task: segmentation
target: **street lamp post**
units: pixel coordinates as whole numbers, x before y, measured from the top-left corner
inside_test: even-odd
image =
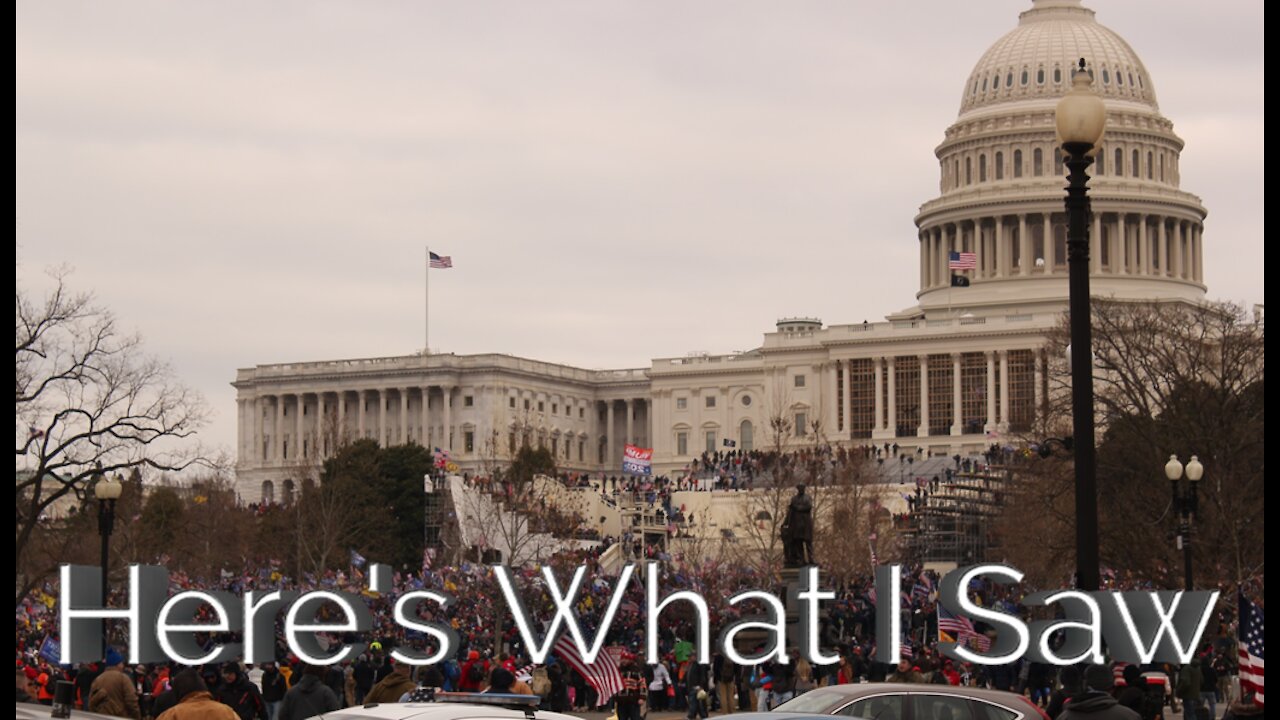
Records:
[[[1089,237],[1090,204],[1087,193],[1087,169],[1100,145],[1106,122],[1105,105],[1091,89],[1092,78],[1082,58],[1072,77],[1073,87],[1059,102],[1056,109],[1056,128],[1066,156],[1064,162],[1069,172],[1066,201],[1069,285],[1070,339],[1073,351],[1085,359],[1092,358],[1089,276]],[[1094,425],[1093,362],[1071,362],[1073,430],[1075,463],[1077,586],[1082,591],[1096,591],[1099,587],[1098,519]]]
[[[101,606],[106,609],[108,594],[109,540],[113,529],[115,504],[122,493],[123,486],[118,478],[104,477],[100,471],[95,473],[93,490],[98,503],[98,525],[101,538]],[[103,657],[106,657],[108,645],[106,623],[103,627]]]
[[[1193,590],[1193,578],[1191,544],[1191,527],[1198,508],[1198,484],[1203,475],[1203,466],[1194,454],[1185,467],[1186,483],[1181,482],[1184,468],[1175,455],[1171,455],[1164,472],[1171,483],[1174,510],[1178,517],[1178,544],[1184,555],[1185,590],[1189,591]]]

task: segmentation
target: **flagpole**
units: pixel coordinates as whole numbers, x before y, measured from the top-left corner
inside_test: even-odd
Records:
[[[431,355],[431,249],[429,245],[426,249],[426,266],[421,270],[426,274],[426,278],[422,285],[422,292],[425,296],[422,300],[422,333],[422,355]]]

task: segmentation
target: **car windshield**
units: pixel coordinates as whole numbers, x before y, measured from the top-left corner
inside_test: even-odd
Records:
[[[776,712],[828,714],[830,710],[847,698],[842,693],[821,689],[817,689],[803,694],[786,701],[772,709]]]

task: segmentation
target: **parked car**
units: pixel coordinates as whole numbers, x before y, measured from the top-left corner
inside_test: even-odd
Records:
[[[49,720],[52,716],[52,706],[35,703],[16,703],[16,720]],[[73,709],[70,714],[71,720],[120,720],[116,717],[81,710]]]
[[[538,710],[539,697],[535,695],[515,695],[488,693],[432,692],[428,700],[397,703],[384,703],[350,707],[316,716],[322,720],[582,720],[577,717],[559,713]]]
[[[1024,696],[1008,692],[963,686],[896,683],[862,683],[831,686],[814,689],[780,704],[768,713],[753,713],[761,717],[756,720],[792,720],[798,715],[810,715],[856,717],[868,720],[1050,720],[1045,712]],[[747,716],[736,716],[746,720],[753,720]]]

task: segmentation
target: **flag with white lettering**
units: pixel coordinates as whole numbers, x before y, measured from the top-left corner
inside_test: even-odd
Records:
[[[652,472],[651,464],[653,448],[642,448],[628,443],[624,448],[624,455],[621,472],[636,475],[651,476]]]

